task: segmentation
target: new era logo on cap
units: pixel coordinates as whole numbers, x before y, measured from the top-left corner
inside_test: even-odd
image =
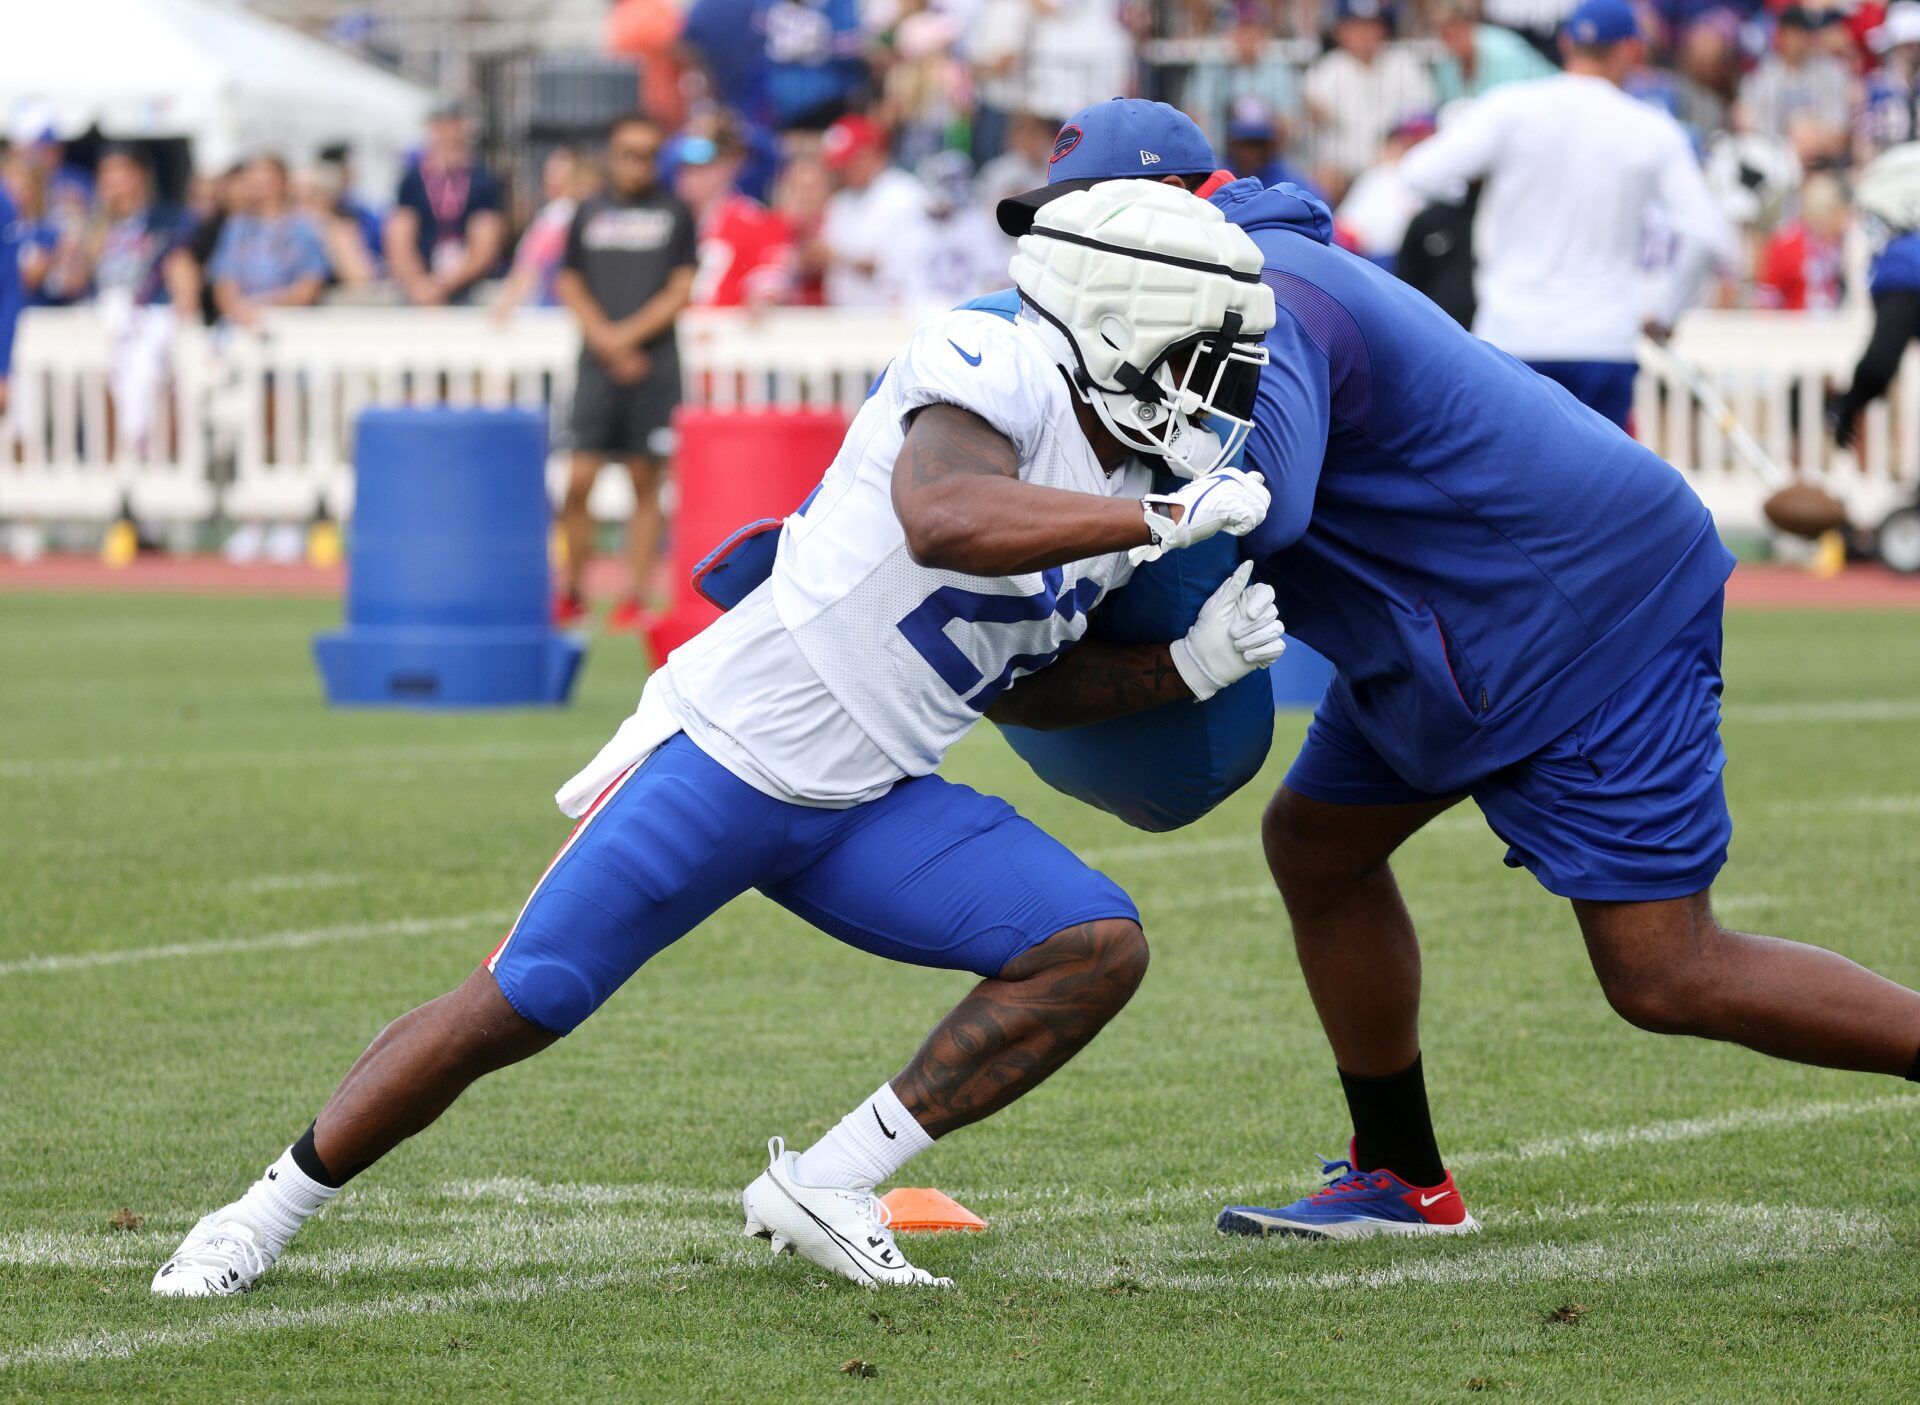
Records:
[[[1161,163],[1161,157],[1150,151],[1143,149],[1138,153],[1142,165],[1156,165]]]

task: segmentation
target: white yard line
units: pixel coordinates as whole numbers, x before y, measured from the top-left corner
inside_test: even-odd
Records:
[[[1857,795],[1774,801],[1766,807],[1773,814],[1824,817],[1852,815],[1874,815],[1907,816],[1920,814],[1920,794],[1898,795]]]
[[[618,1267],[591,1272],[526,1277],[439,1291],[416,1292],[351,1303],[330,1303],[307,1308],[270,1308],[252,1313],[241,1306],[234,1314],[165,1327],[101,1333],[26,1347],[0,1355],[0,1370],[129,1358],[149,1349],[205,1346],[238,1335],[300,1329],[340,1327],[394,1317],[454,1312],[478,1306],[527,1302],[556,1293],[590,1292],[613,1286],[632,1287],[649,1281],[687,1276],[687,1270]]]
[[[1526,1142],[1516,1146],[1449,1153],[1446,1159],[1452,1169],[1564,1159],[1578,1154],[1701,1141],[1752,1131],[1768,1131],[1860,1117],[1920,1112],[1920,1092],[1849,1101],[1822,1101],[1592,1130]],[[1152,1188],[1130,1195],[1092,1192],[1074,1185],[1028,1186],[1005,1192],[987,1189],[950,1190],[964,1203],[989,1218],[1073,1215],[1113,1217],[1228,1203],[1272,1203],[1306,1193],[1315,1184],[1309,1167],[1262,1165],[1236,1181],[1212,1184],[1188,1183]],[[1312,1162],[1305,1150],[1300,1160]]]
[[[1670,1120],[1612,1129],[1599,1129],[1522,1143],[1515,1147],[1468,1152],[1448,1159],[1456,1167],[1561,1159],[1577,1153],[1615,1150],[1627,1147],[1697,1141],[1756,1130],[1771,1130],[1864,1116],[1920,1111],[1920,1093],[1857,1100],[1815,1102],[1772,1108],[1746,1109],[1718,1115]]]
[[[536,741],[355,748],[318,745],[303,751],[214,752],[203,754],[159,753],[107,754],[81,757],[0,759],[0,779],[82,779],[131,771],[300,768],[398,764],[499,761],[588,754],[588,747],[573,739],[556,739]]]
[[[326,872],[271,874],[231,880],[225,886],[235,891],[250,893],[269,893],[287,891],[298,891],[356,885],[367,882],[367,876]]]
[[[1124,1284],[1152,1291],[1244,1290],[1296,1294],[1475,1284],[1527,1284],[1570,1277],[1598,1281],[1885,1249],[1892,1241],[1884,1221],[1874,1215],[1792,1205],[1639,1203],[1545,1207],[1502,1217],[1494,1238],[1426,1253],[1417,1245],[1399,1262],[1369,1268],[1313,1268],[1328,1256],[1322,1246],[1218,1240],[1204,1225],[1163,1224],[1084,1233],[1042,1244],[1002,1239],[981,1256],[973,1273],[984,1280],[1010,1276],[1098,1289]],[[399,1316],[439,1315],[563,1294],[677,1281],[757,1263],[766,1252],[735,1239],[702,1263],[687,1263],[689,1253],[722,1238],[710,1216],[668,1218],[646,1213],[609,1219],[585,1207],[559,1220],[510,1209],[429,1240],[290,1254],[277,1271],[333,1283],[347,1276],[449,1269],[497,1276],[469,1286],[300,1308],[197,1304],[194,1310],[221,1314],[174,1325],[75,1336],[0,1353],[0,1370],[122,1360],[156,1349],[191,1348],[256,1333],[343,1327]],[[90,1237],[104,1252],[91,1252],[77,1242],[89,1236],[39,1234],[0,1240],[0,1263],[97,1269],[144,1269],[160,1250],[153,1236]],[[1600,1221],[1600,1239],[1501,1242],[1534,1230],[1549,1236],[1577,1221]],[[496,1275],[559,1263],[575,1267],[548,1274]]]
[[[705,1209],[739,1205],[739,1191],[722,1191],[655,1182],[641,1182],[626,1184],[543,1182],[517,1177],[497,1177],[481,1180],[458,1182],[445,1188],[443,1193],[454,1199],[491,1203],[500,1202],[515,1206],[600,1207],[610,1205],[638,1205],[656,1209]]]
[[[1139,861],[1159,861],[1174,857],[1190,857],[1205,854],[1228,854],[1243,853],[1250,858],[1259,858],[1261,850],[1259,836],[1248,829],[1238,828],[1232,832],[1200,835],[1170,834],[1134,842],[1087,846],[1075,851],[1088,864],[1103,865]]]
[[[61,972],[160,960],[276,950],[290,950],[331,943],[400,935],[418,935],[510,920],[513,914],[507,910],[491,910],[458,915],[404,918],[271,933],[242,937],[90,952],[32,956],[0,962],[0,978]]]
[[[1779,895],[1763,891],[1742,891],[1723,895],[1716,891],[1711,902],[1715,912],[1723,914],[1762,911],[1782,906],[1786,900]]]
[[[1201,1272],[1160,1271],[1143,1259],[1136,1234],[1112,1241],[1111,1250],[1129,1263],[1115,1268],[1110,1255],[1081,1256],[1077,1243],[1066,1252],[1082,1262],[1061,1264],[1057,1245],[1033,1254],[1033,1276],[1095,1289],[1129,1279],[1148,1290],[1211,1291],[1233,1289],[1278,1293],[1368,1292],[1407,1286],[1534,1283],[1568,1277],[1597,1281],[1641,1277],[1663,1272],[1713,1270],[1739,1264],[1784,1262],[1891,1246],[1886,1224],[1876,1216],[1789,1205],[1667,1205],[1644,1203],[1609,1207],[1578,1207],[1562,1214],[1548,1212],[1500,1229],[1503,1237],[1531,1223],[1546,1225],[1602,1216],[1614,1221],[1605,1237],[1571,1243],[1548,1240],[1517,1244],[1471,1240],[1430,1254],[1416,1252],[1399,1261],[1373,1268],[1306,1270],[1322,1248],[1305,1242],[1250,1245],[1225,1255],[1210,1247],[1180,1258],[1227,1263]],[[1292,1273],[1272,1270],[1290,1258],[1303,1269]]]
[[[1127,842],[1086,846],[1074,850],[1084,861],[1097,866],[1135,861],[1156,861],[1213,854],[1226,856],[1240,854],[1259,861],[1261,857],[1261,840],[1251,825],[1235,826],[1229,831],[1198,834],[1179,832]],[[1467,801],[1459,807],[1428,823],[1419,834],[1491,833],[1479,812]],[[1220,830],[1222,822],[1202,822],[1209,829]]]
[[[1920,720],[1920,699],[1908,697],[1892,699],[1840,699],[1790,703],[1729,703],[1722,710],[1727,721],[1739,723],[1798,725],[1850,722],[1894,722]]]

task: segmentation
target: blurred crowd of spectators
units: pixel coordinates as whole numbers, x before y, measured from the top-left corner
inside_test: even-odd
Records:
[[[700,230],[696,305],[820,304],[870,308],[946,305],[1002,283],[1010,247],[990,216],[1000,197],[1043,183],[1058,124],[1078,107],[1121,93],[1164,98],[1191,113],[1216,144],[1223,167],[1310,186],[1335,206],[1340,239],[1361,254],[1392,264],[1419,205],[1392,174],[1399,157],[1481,92],[1551,73],[1567,0],[1105,0],[692,0],[622,0],[665,15],[634,44],[646,107],[666,134],[656,179],[690,207]],[[345,298],[436,305],[487,300],[502,320],[523,304],[551,304],[574,209],[604,183],[598,149],[547,146],[511,162],[520,190],[475,154],[471,116],[453,107],[435,113],[397,190],[372,206],[358,195],[349,150],[257,155],[229,171],[196,173],[180,202],[163,204],[142,150],[106,144],[82,167],[48,132],[14,131],[0,170],[19,218],[21,273],[31,303],[57,305],[92,299],[129,309],[192,308],[208,321],[248,326],[267,308]],[[1859,0],[1843,9],[1759,0],[1651,0],[1641,7],[1649,61],[1628,89],[1674,115],[1692,135],[1714,190],[1747,235],[1744,266],[1724,270],[1718,300],[1733,305],[1828,308],[1842,298],[1851,173],[1884,147],[1920,136],[1920,0]]]

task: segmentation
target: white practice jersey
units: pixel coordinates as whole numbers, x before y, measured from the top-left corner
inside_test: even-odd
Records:
[[[1674,120],[1595,75],[1564,74],[1494,88],[1404,157],[1397,168],[1405,183],[1422,199],[1456,199],[1472,179],[1486,178],[1474,226],[1479,303],[1473,332],[1522,360],[1632,361],[1645,315],[1670,323],[1713,262],[1737,255],[1735,232],[1712,196],[1684,131]],[[1649,215],[1657,211],[1682,248],[1680,265],[1659,306],[1640,306],[1640,253]]]
[[[944,312],[922,324],[859,413],[816,494],[783,526],[772,578],[722,619],[677,651],[649,684],[637,715],[558,796],[562,809],[577,815],[615,776],[681,729],[742,780],[779,799],[820,806],[849,806],[875,798],[903,777],[928,774],[1013,681],[1044,666],[1085,633],[1090,609],[1132,573],[1124,551],[1012,577],[982,577],[924,567],[913,560],[891,498],[892,478],[911,412],[938,401],[977,413],[1014,444],[1023,481],[1091,494],[1140,498],[1152,477],[1140,463],[1110,475],[1101,467],[1078,424],[1065,380],[1033,333],[992,313]]]

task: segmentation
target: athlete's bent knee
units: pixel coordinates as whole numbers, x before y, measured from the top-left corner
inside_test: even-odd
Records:
[[[522,1016],[506,999],[493,973],[482,966],[473,971],[462,984],[422,1009],[434,1011],[447,1054],[456,1062],[489,1068],[505,1066],[553,1044],[559,1036]]]
[[[1137,923],[1124,919],[1112,919],[1092,924],[1096,931],[1096,947],[1100,954],[1099,967],[1107,976],[1111,986],[1124,992],[1121,996],[1122,1004],[1144,980],[1151,954],[1143,930]]]
[[[1018,981],[1055,976],[1070,969],[1076,982],[1084,988],[1097,989],[1114,1011],[1123,1006],[1144,978],[1149,962],[1148,944],[1140,924],[1124,917],[1091,921],[1060,931],[1012,959],[1000,973],[999,980]]]
[[[1329,847],[1298,797],[1284,787],[1277,791],[1262,816],[1262,841],[1268,869],[1290,910],[1311,909],[1339,902],[1355,886],[1383,866],[1383,861],[1371,856],[1361,857]]]
[[[1703,1034],[1714,1025],[1710,983],[1701,980],[1688,961],[1674,960],[1612,967],[1599,972],[1603,991],[1612,1009],[1635,1028],[1654,1033],[1678,1035]]]

